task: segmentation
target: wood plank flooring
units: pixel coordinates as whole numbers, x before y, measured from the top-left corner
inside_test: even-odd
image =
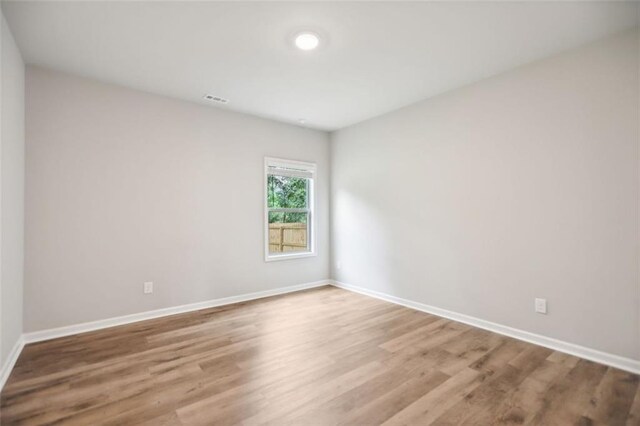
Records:
[[[292,294],[189,313],[29,345],[25,347],[1,395],[0,424],[147,425],[378,425],[528,424],[533,425],[640,425],[640,393],[638,376],[530,344],[333,287],[324,287]]]

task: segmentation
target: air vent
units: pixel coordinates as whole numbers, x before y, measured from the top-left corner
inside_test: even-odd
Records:
[[[204,95],[204,99],[206,99],[206,100],[218,103],[225,104],[229,102],[229,100],[221,97],[209,94],[205,94],[207,95]]]

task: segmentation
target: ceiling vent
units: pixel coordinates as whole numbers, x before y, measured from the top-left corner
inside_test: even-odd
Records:
[[[204,95],[204,99],[214,102],[223,104],[227,104],[229,101],[230,100],[221,97],[209,94],[205,94],[207,95]]]

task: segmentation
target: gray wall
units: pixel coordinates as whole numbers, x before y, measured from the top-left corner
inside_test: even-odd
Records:
[[[623,356],[640,359],[638,248],[638,139],[638,34],[630,33],[552,57],[336,132],[332,137],[332,274],[340,281]],[[548,298],[549,315],[534,314],[534,297]]]
[[[27,75],[27,157],[25,301],[25,328],[27,332],[326,279],[329,275],[328,208],[329,139],[328,134],[204,106],[157,96],[28,66]],[[317,257],[265,263],[263,251],[263,159],[266,155],[318,163],[317,195],[319,227]],[[154,294],[144,296],[142,288],[144,281],[154,281]]]
[[[23,321],[23,258],[24,236],[24,178],[25,170],[24,159],[25,145],[24,122],[25,111],[24,102],[24,64],[4,17],[1,17],[1,57],[0,142],[0,213],[1,219],[0,232],[1,238],[0,259],[0,366],[2,366],[22,333]]]

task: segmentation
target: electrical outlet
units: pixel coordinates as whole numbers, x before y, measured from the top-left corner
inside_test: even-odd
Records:
[[[342,265],[341,261],[337,261],[336,263],[336,267],[338,270],[341,269]]]
[[[547,299],[537,298],[535,300],[535,312],[543,314],[547,314]]]
[[[143,286],[143,293],[145,294],[149,294],[153,293],[153,282],[145,282]]]

